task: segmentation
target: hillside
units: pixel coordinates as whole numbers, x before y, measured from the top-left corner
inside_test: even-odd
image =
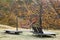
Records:
[[[19,19],[18,22],[19,27],[21,27],[23,24],[23,26],[26,25],[26,26],[30,24],[30,23],[32,19],[32,21],[37,20],[33,18],[38,17],[38,18],[37,22],[33,25],[35,26],[38,26],[38,22],[39,18],[38,15],[39,17],[40,11],[41,7],[40,9],[41,5],[42,5],[43,9],[42,12],[43,10],[42,15],[42,27],[48,29],[60,29],[60,1],[58,0],[59,1],[55,0],[41,0],[43,1],[37,0],[0,0],[0,24],[10,25],[11,26],[15,27],[17,23],[16,18],[17,15]],[[42,3],[40,6],[40,2],[42,2]],[[33,19],[34,19],[35,20],[33,20]],[[30,28],[30,27],[29,26],[29,28]]]

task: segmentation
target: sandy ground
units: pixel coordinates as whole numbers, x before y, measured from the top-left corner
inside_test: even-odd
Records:
[[[28,29],[19,29],[24,32],[23,33],[19,35],[15,35],[9,34],[4,33],[6,29],[0,29],[0,40],[60,40],[60,30],[49,30],[47,31],[51,31],[56,33],[56,37],[41,37],[43,38],[36,36],[34,36],[34,34],[30,32],[32,30]],[[13,28],[11,29],[9,27],[9,30],[12,30],[13,29],[13,30],[16,30],[14,29]]]

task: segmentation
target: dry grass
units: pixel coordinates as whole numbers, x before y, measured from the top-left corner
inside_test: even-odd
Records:
[[[4,30],[0,30],[0,40],[60,40],[60,31],[58,30],[52,30],[57,34],[56,37],[52,38],[54,37],[41,37],[43,38],[35,36],[30,32],[29,31],[29,30],[24,29],[26,30],[22,29],[23,33],[19,35],[6,34],[5,35]],[[50,29],[50,31],[51,31],[51,30]],[[27,33],[27,31],[28,31],[28,32]]]
[[[23,33],[19,35],[15,35],[9,34],[4,33],[6,29],[12,30],[16,30],[14,28],[10,28],[8,25],[8,28],[4,29],[6,28],[2,29],[1,27],[0,32],[0,40],[60,40],[60,30],[49,30],[47,31],[51,31],[56,33],[56,37],[41,37],[43,38],[35,36],[32,34],[34,33],[28,32],[32,30],[28,29],[18,29],[24,32]],[[4,27],[6,26],[5,24]],[[0,24],[0,26],[1,26],[1,25]]]

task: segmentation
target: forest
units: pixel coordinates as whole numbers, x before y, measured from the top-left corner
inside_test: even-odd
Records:
[[[8,25],[14,27],[15,27],[17,23],[16,18],[17,16],[18,18],[18,25],[19,27],[26,26],[26,28],[31,28],[31,27],[27,25],[31,24],[34,20],[35,22],[33,25],[33,26],[38,27],[39,25],[39,16],[40,18],[39,14],[41,14],[40,11],[42,9],[42,13],[41,17],[42,21],[42,28],[47,29],[60,29],[60,0],[0,0],[0,24]],[[41,3],[41,4],[40,5],[40,3]],[[41,7],[42,5],[42,8]]]

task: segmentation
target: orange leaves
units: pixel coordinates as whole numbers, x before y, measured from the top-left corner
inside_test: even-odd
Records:
[[[38,1],[32,1],[32,0],[23,0],[21,1],[21,0],[14,1],[14,4],[12,0],[12,3],[10,4],[10,2],[6,2],[4,3],[2,2],[0,3],[0,7],[2,5],[3,7],[1,7],[0,12],[1,14],[4,14],[5,17],[3,18],[2,22],[6,22],[7,24],[9,24],[9,19],[11,19],[16,22],[15,18],[16,19],[16,17],[18,15],[19,18],[20,18],[19,21],[20,21],[19,23],[19,25],[21,25],[21,26],[25,26],[25,27],[28,26],[30,24],[30,21],[29,20],[32,20],[33,24],[35,23],[35,27],[37,25],[39,26],[38,24],[39,22],[36,22],[39,21],[39,17],[36,17],[34,15],[37,15],[38,16],[40,11],[40,6],[39,4]],[[50,23],[51,25],[54,25],[52,26],[53,29],[53,26],[56,26],[57,27],[56,25],[59,25],[60,26],[60,18],[59,17],[60,15],[59,14],[60,14],[60,10],[59,7],[60,7],[60,1],[58,2],[53,0],[50,0],[52,5],[51,5],[49,3],[47,4],[46,0],[45,1],[44,0],[42,1],[43,4],[42,5],[43,6],[43,13],[42,13],[42,25],[45,29],[46,27],[50,27]],[[9,9],[8,12],[6,12],[7,9],[6,8],[8,8]],[[16,16],[14,15],[16,13],[18,14]],[[12,23],[12,21],[10,21],[10,23]],[[28,2],[29,4],[27,4]],[[14,24],[16,24],[15,22]],[[58,16],[58,19],[57,16]],[[6,13],[8,13],[6,14]],[[31,16],[31,15],[33,15]],[[21,18],[21,17],[23,17]],[[32,18],[30,19],[30,18]],[[13,3],[13,4],[12,3]],[[37,3],[37,4],[36,4]],[[4,8],[5,8],[5,9]],[[10,8],[11,8],[11,9]],[[58,9],[57,9],[58,8]],[[22,19],[23,19],[23,20]],[[21,20],[22,20],[22,21]],[[28,27],[27,28],[28,28]]]

